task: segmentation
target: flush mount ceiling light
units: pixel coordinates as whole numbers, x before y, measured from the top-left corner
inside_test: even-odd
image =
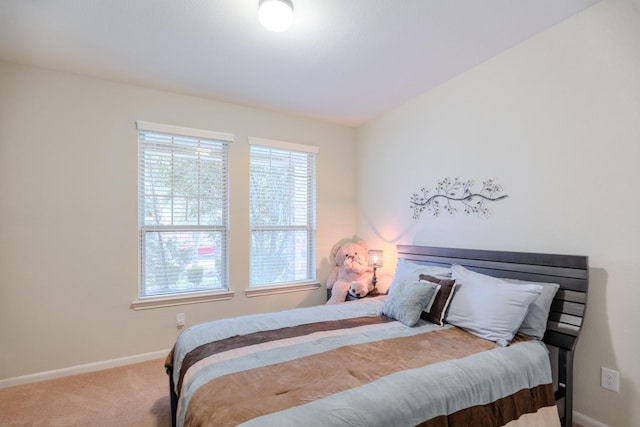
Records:
[[[260,0],[259,3],[259,12],[258,10],[259,19],[263,26],[267,29],[274,32],[280,32],[284,31],[290,27],[293,21],[293,4],[291,0]]]

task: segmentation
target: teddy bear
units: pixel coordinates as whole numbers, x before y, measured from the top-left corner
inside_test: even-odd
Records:
[[[333,250],[333,256],[335,260],[335,266],[327,280],[327,289],[331,289],[331,296],[326,304],[333,304],[340,303],[345,301],[351,288],[353,296],[362,297],[368,294],[373,288],[372,279],[373,273],[372,269],[368,266],[368,246],[363,240],[351,241],[336,245]]]
[[[376,288],[374,288],[373,281],[353,281],[350,285],[347,293],[356,298],[362,298],[368,295],[373,296],[378,294]]]

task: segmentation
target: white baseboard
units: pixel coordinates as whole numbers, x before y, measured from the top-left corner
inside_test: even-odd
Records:
[[[582,427],[609,427],[608,425],[598,421],[585,415],[575,411],[573,413],[573,422],[578,424]]]
[[[54,379],[72,375],[112,368],[146,361],[166,357],[170,350],[170,349],[129,356],[97,362],[69,367],[55,370],[47,371],[16,377],[0,380],[0,389],[13,386]]]

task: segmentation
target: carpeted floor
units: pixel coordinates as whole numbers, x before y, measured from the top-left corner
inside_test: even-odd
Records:
[[[163,427],[170,426],[170,418],[168,388],[168,378],[163,368],[164,360],[160,359],[126,366],[36,383],[0,389],[0,426],[120,426]]]

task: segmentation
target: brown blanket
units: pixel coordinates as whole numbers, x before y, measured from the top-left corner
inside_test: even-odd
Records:
[[[184,426],[233,426],[260,416],[285,410],[370,383],[394,373],[452,359],[458,359],[496,347],[495,343],[471,335],[457,328],[447,328],[416,335],[343,346],[332,350],[288,361],[220,376],[201,386],[191,397],[184,422]],[[522,414],[533,414],[542,408],[556,405],[550,384],[523,390],[486,405],[479,405],[450,414],[423,421],[420,425],[435,427],[482,425],[499,426],[518,419]],[[178,391],[188,370],[196,370],[208,365],[207,359],[224,352],[274,341],[304,336],[311,333],[387,323],[392,320],[384,316],[376,316],[314,323],[238,336],[202,345],[186,355],[180,370]],[[167,365],[172,365],[172,359],[168,356]],[[390,397],[389,404],[394,404]]]

